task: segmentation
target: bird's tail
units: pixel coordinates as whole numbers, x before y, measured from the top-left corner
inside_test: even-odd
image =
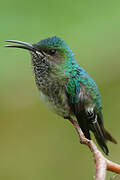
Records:
[[[102,113],[100,112],[96,114],[91,118],[90,116],[91,120],[86,118],[85,117],[84,113],[83,112],[79,115],[80,114],[76,115],[79,125],[81,128],[86,138],[91,139],[89,131],[90,129],[93,132],[97,142],[105,154],[108,155],[109,153],[109,152],[106,142],[108,140],[116,144],[117,144],[117,142],[105,128],[104,129],[103,120]]]
[[[92,123],[90,125],[91,129],[94,134],[95,138],[96,138],[97,142],[102,149],[105,154],[108,155],[109,153],[108,146],[107,148],[106,141],[106,137],[105,137],[101,128],[97,120],[97,115],[94,121],[92,121]]]
[[[98,115],[97,113],[96,119],[92,122],[91,126],[91,130],[92,130],[98,143],[106,155],[108,155],[109,151],[107,145],[106,146],[106,141],[108,140],[116,144],[117,144],[117,142],[105,128],[104,128],[102,115],[100,112]]]
[[[104,128],[103,123],[101,126],[101,129],[106,140],[110,141],[115,144],[117,144],[117,140],[116,142],[115,138],[113,138],[111,134]]]
[[[113,136],[112,138],[112,135],[104,128],[103,121],[102,113],[98,113],[97,117],[98,116],[97,120],[98,118],[98,122],[100,126],[102,132],[106,140],[110,141],[115,144],[117,144],[117,142]]]

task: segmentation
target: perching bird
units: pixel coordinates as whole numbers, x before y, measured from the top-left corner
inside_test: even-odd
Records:
[[[53,37],[42,40],[35,44],[28,43],[14,40],[7,40],[7,42],[16,43],[19,45],[8,45],[5,47],[13,47],[27,49],[30,53],[32,57],[32,64],[35,77],[36,84],[39,91],[41,97],[51,110],[52,110],[56,113],[64,118],[68,119],[75,116],[77,119],[78,123],[84,134],[86,138],[91,139],[90,130],[93,132],[96,139],[99,145],[107,156],[109,152],[106,143],[106,139],[116,144],[117,142],[103,126],[103,118],[101,110],[102,106],[101,100],[97,85],[94,81],[84,69],[76,63],[73,53],[66,43],[56,36]]]

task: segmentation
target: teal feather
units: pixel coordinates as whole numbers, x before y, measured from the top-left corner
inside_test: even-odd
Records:
[[[37,43],[39,46],[45,48],[43,47],[50,48],[48,47],[52,48],[56,48],[62,50],[64,53],[63,54],[68,57],[70,57],[74,55],[72,51],[68,45],[67,46],[66,42],[55,36],[53,36],[53,37],[42,40]]]
[[[80,93],[80,83],[82,83],[85,88],[86,88],[89,93],[91,97],[90,101],[92,102],[90,103],[96,103],[95,110],[98,111],[99,111],[102,106],[102,104],[99,91],[97,86],[93,79],[89,76],[87,72],[75,62],[76,61],[72,59],[72,63],[68,69],[69,69],[71,73],[70,74],[70,78],[67,85],[67,91],[71,98],[71,102],[74,103],[78,103],[80,99],[79,98],[78,94]],[[76,90],[77,88],[77,92]],[[67,64],[68,66],[68,63]]]

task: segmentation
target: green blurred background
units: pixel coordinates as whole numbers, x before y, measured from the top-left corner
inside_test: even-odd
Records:
[[[79,144],[79,139],[74,129],[70,123],[54,114],[50,112],[40,100],[34,80],[31,65],[31,58],[28,52],[18,49],[9,49],[2,47],[5,45],[4,40],[9,39],[15,39],[33,43],[45,38],[56,35],[66,41],[75,53],[75,57],[78,63],[86,69],[94,79],[98,85],[102,96],[105,125],[118,141],[118,145],[108,144],[110,151],[109,159],[120,162],[120,86],[120,1],[106,0],[97,1],[95,0],[62,0],[58,1],[54,0],[28,0],[15,0],[5,1],[1,0],[0,7],[0,58],[0,179],[5,180],[50,180],[83,179],[88,180],[92,179],[95,171],[92,155],[87,148]],[[107,173],[108,180],[113,173]]]

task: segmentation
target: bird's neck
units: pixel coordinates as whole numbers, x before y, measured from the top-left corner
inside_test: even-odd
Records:
[[[72,73],[71,72],[78,68],[80,69],[81,67],[78,65],[73,57],[74,56],[70,57],[66,57],[64,62],[61,66],[62,71],[68,76]]]

